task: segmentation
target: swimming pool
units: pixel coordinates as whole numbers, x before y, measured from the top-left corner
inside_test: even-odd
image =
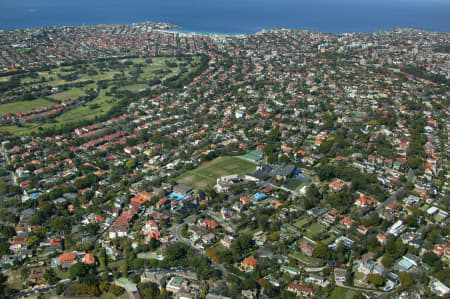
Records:
[[[183,200],[184,199],[188,197],[186,196],[184,196],[180,194],[174,192],[169,195],[169,199],[171,200],[175,198],[179,201]]]

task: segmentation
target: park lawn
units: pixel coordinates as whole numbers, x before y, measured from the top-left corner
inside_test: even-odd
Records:
[[[86,74],[80,74],[78,79],[73,81],[67,81],[58,77],[58,74],[65,74],[70,73],[71,67],[60,67],[47,71],[37,73],[42,77],[49,79],[52,77],[54,79],[46,83],[51,86],[56,86],[64,84],[69,84],[82,82],[90,80],[96,81],[103,80],[112,80],[116,74],[121,74],[120,70],[111,69],[102,73],[95,65],[95,61],[88,64],[88,67],[93,67],[99,74],[91,76]],[[146,58],[124,59],[118,60],[123,63],[128,60],[132,60],[133,64],[142,63],[146,65],[142,69],[144,73],[140,75],[147,79],[156,76],[152,73],[157,70],[166,69],[173,71],[164,77],[170,76],[175,73],[179,72],[179,68],[170,68],[165,64],[165,60],[172,62],[176,61],[176,58],[172,57],[152,57],[152,64],[146,64],[145,62]],[[124,68],[124,74],[128,76],[134,65]],[[194,56],[193,61],[198,62],[199,58]],[[34,82],[31,77],[27,77],[27,81]],[[35,81],[39,83],[39,80]]]
[[[132,85],[128,85],[120,88],[120,90],[127,90],[133,92],[138,92],[143,89],[148,89],[149,87],[148,85],[144,84],[134,84]]]
[[[216,159],[182,175],[175,180],[179,183],[182,183],[197,189],[202,189],[214,185],[219,177],[235,174],[241,175],[254,172],[257,166],[253,163],[236,157],[220,157]]]
[[[308,230],[315,234],[320,233],[322,233],[325,229],[326,228],[322,225],[318,223],[315,223],[311,224],[308,228]]]
[[[158,251],[150,252],[152,251],[146,252],[144,252],[138,253],[137,257],[143,259],[156,259],[156,256],[161,254],[159,249]]]
[[[322,243],[326,245],[328,245],[332,243],[336,240],[336,237],[332,234],[331,233],[329,237],[325,239],[320,241]]]
[[[307,217],[302,217],[294,223],[294,226],[298,228],[301,228],[307,225],[310,221]]]
[[[303,254],[302,252],[298,251],[292,254],[292,255],[299,259],[300,260],[307,264],[313,264],[317,262],[316,260]]]
[[[70,99],[77,99],[77,98],[85,95],[85,91],[80,88],[74,88],[69,90],[57,93],[50,95],[50,98],[52,98],[56,100],[65,101],[69,100]]]
[[[89,102],[84,105],[78,106],[72,109],[67,111],[60,115],[54,118],[54,122],[38,123],[28,123],[23,125],[23,127],[13,126],[0,126],[0,131],[8,132],[12,134],[19,135],[25,135],[29,134],[34,131],[38,132],[40,128],[45,129],[52,127],[58,127],[68,122],[76,122],[82,120],[90,120],[94,118],[108,112],[109,110],[114,104],[111,97],[106,96],[106,90],[102,90],[97,98]],[[97,103],[100,107],[93,109],[89,108],[89,106]]]
[[[307,226],[307,230],[304,235],[311,239],[315,239],[314,238],[313,236],[317,235],[325,231],[325,227],[322,225],[318,223],[312,223],[308,228]]]
[[[357,293],[357,292],[353,290],[340,287],[335,287],[332,292],[327,298],[330,299],[338,299],[353,298]]]
[[[56,104],[42,98],[39,98],[34,100],[28,101],[20,101],[3,104],[0,105],[0,112],[3,113],[15,113],[23,111],[30,111],[39,108],[55,105]]]
[[[57,117],[55,119],[58,123],[71,122],[83,120],[92,119],[100,115],[109,111],[109,109],[113,107],[114,103],[111,101],[112,97],[106,95],[107,89],[101,90],[99,96],[93,100],[86,103],[68,111]],[[100,107],[93,109],[92,110],[89,106],[93,105],[96,104]]]
[[[39,78],[33,78],[30,76],[26,76],[28,77],[21,78],[20,81],[22,84],[26,84],[41,83],[41,79]],[[8,80],[8,77],[3,77],[7,80],[4,81]]]
[[[54,118],[52,122],[36,123],[27,123],[21,126],[0,126],[0,132],[8,132],[17,135],[28,135],[34,132],[51,127],[59,127],[68,122],[77,122],[83,120],[91,120],[108,112],[115,104],[112,96],[106,96],[106,91],[110,91],[111,85],[108,89],[100,91],[100,95],[95,99],[89,102],[69,110]],[[85,95],[85,90],[92,88],[96,88],[98,80],[112,80],[115,74],[120,74],[122,71],[112,69],[101,74],[100,70],[96,66],[94,61],[87,66],[97,70],[99,74],[92,76],[85,74],[81,74],[77,80],[72,81],[68,81],[58,78],[58,74],[66,74],[72,67],[59,67],[48,71],[38,72],[39,76],[48,79],[54,79],[43,84],[55,87],[64,84],[70,84],[92,80],[94,82],[80,88],[73,88],[66,91],[51,95],[50,97],[56,100],[64,101],[81,96]],[[130,59],[134,63],[140,63],[144,64],[143,71],[138,80],[140,82],[150,79],[158,78],[162,80],[168,77],[172,76],[180,71],[180,67],[169,68],[164,61],[181,63],[186,60],[179,61],[174,57],[152,57],[152,64],[145,63],[146,58],[140,58]],[[22,111],[29,111],[38,108],[55,105],[55,103],[42,98],[31,101],[26,101],[3,104],[0,104],[0,113],[16,113]],[[131,84],[123,88],[137,91],[142,88],[149,87],[145,84]],[[170,70],[169,74],[154,74],[154,72],[163,69]],[[126,77],[135,66],[129,66],[123,70]],[[192,64],[198,64],[200,57],[192,57]],[[2,80],[9,80],[9,76],[4,76]],[[95,108],[91,108],[92,105],[99,105]],[[129,59],[122,59],[120,61],[124,62]],[[188,70],[193,67],[187,66]],[[27,77],[29,81],[33,78]]]
[[[12,125],[8,126],[0,126],[0,132],[7,132],[14,135],[25,135],[31,132],[33,127],[38,127],[38,123],[33,126],[29,125],[30,124],[25,124],[25,125],[21,127]]]

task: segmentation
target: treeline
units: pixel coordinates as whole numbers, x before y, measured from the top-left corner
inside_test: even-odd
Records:
[[[209,60],[207,56],[203,54],[201,57],[199,66],[193,70],[192,70],[186,74],[185,75],[182,71],[178,74],[168,78],[164,81],[164,83],[167,87],[176,89],[181,88],[182,88],[186,85],[193,80],[193,78],[199,75],[204,71],[207,69]]]
[[[20,78],[21,77],[15,76],[11,76],[9,80],[7,81],[0,81],[0,92],[3,92],[14,89],[20,86],[21,83]]]
[[[443,46],[438,46],[434,48],[433,49],[434,52],[441,53],[445,53],[450,54],[450,45],[441,45]]]
[[[449,85],[450,81],[445,76],[438,74],[433,74],[429,72],[427,72],[425,68],[421,67],[417,67],[413,65],[408,65],[400,69],[404,72],[412,75],[419,78],[425,79],[431,81],[435,83]]]
[[[345,181],[352,181],[352,190],[365,189],[372,183],[378,183],[375,179],[368,175],[364,175],[357,169],[353,167],[349,166],[343,166],[339,165],[335,166],[331,164],[321,163],[319,168],[317,170],[317,175],[321,181],[329,181],[335,178],[339,178]]]

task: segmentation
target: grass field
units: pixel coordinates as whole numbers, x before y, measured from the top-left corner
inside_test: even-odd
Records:
[[[101,80],[111,80],[107,89],[102,89],[98,97],[89,102],[66,111],[50,121],[43,123],[38,122],[34,123],[27,123],[20,126],[12,125],[0,126],[0,132],[8,132],[17,135],[28,135],[32,132],[36,132],[42,129],[46,129],[50,127],[59,127],[68,122],[77,122],[83,120],[91,120],[98,116],[106,114],[115,104],[113,100],[113,96],[106,96],[106,92],[111,90],[111,88],[116,86],[120,89],[137,92],[141,89],[150,87],[144,82],[158,78],[161,80],[179,73],[181,69],[179,66],[171,68],[167,66],[166,61],[169,62],[185,63],[185,60],[179,61],[174,57],[158,57],[152,59],[152,63],[147,63],[145,58],[125,59],[118,59],[122,63],[128,60],[132,62],[132,65],[127,65],[121,70],[109,68],[109,62],[106,63],[107,67],[102,71],[96,62],[88,63],[85,65],[87,68],[96,70],[97,75],[89,75],[86,73],[80,73],[74,81],[66,81],[57,75],[66,75],[73,72],[73,68],[78,66],[59,67],[46,71],[38,73],[39,77],[37,79],[29,77],[22,79],[22,84],[35,84],[45,88],[48,86],[57,87],[63,84],[70,84],[91,80],[95,81],[82,87],[73,88],[48,96],[51,98],[63,102],[71,99],[75,99],[86,94],[86,90],[97,88],[97,82]],[[23,101],[4,104],[0,104],[0,113],[16,113],[22,111],[29,111],[38,108],[55,105],[55,102],[40,98],[32,101]],[[130,73],[136,69],[135,64],[143,64],[142,71],[137,80],[125,86],[119,86],[115,79],[115,75],[121,75],[123,71],[126,80],[130,78]],[[199,57],[192,57],[192,65],[198,64]],[[48,82],[41,82],[42,77]],[[6,76],[2,79],[9,80],[9,77]]]
[[[320,234],[325,231],[325,227],[322,225],[318,223],[313,223],[308,227],[307,228],[307,232],[305,232],[305,235],[310,238],[312,239],[314,235],[316,235]]]
[[[357,293],[357,292],[353,290],[340,287],[336,287],[332,292],[327,298],[330,299],[340,299],[353,298]]]
[[[309,224],[310,220],[308,218],[302,217],[304,218],[301,218],[294,223],[294,226],[298,228],[301,228]]]
[[[26,101],[14,102],[0,105],[0,112],[3,113],[15,113],[23,111],[28,111],[42,107],[55,105],[55,103],[53,103],[47,100],[40,98],[37,99],[29,101]]]
[[[182,175],[177,178],[177,182],[190,186],[197,189],[203,189],[216,183],[217,178],[228,175],[235,174],[241,175],[253,172],[257,169],[254,163],[235,157],[220,157],[218,158]]]
[[[142,253],[138,253],[137,257],[143,259],[149,259],[147,260],[153,259],[157,259],[157,255],[161,253],[155,252],[140,252]]]
[[[301,261],[306,264],[316,264],[317,261],[313,258],[307,256],[302,253],[303,252],[298,251],[292,254],[292,255]]]
[[[136,84],[132,85],[129,85],[119,89],[122,90],[127,90],[133,92],[139,92],[140,90],[149,88],[149,86],[145,84]]]
[[[83,90],[80,88],[74,88],[69,90],[57,93],[54,94],[49,97],[60,101],[66,101],[70,99],[75,99],[81,96],[84,96],[85,94],[84,90]]]

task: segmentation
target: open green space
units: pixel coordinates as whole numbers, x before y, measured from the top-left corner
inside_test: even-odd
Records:
[[[330,299],[340,299],[353,298],[357,293],[357,291],[340,287],[336,287],[327,298]]]
[[[324,232],[325,231],[325,227],[322,225],[318,223],[312,223],[311,225],[307,227],[305,234],[306,237],[313,239],[314,237],[315,236],[320,234]]]
[[[150,60],[146,58],[120,59],[101,62],[91,62],[79,65],[57,67],[48,71],[43,71],[31,76],[26,76],[21,80],[22,85],[33,84],[45,88],[85,82],[90,81],[91,83],[76,87],[71,87],[48,96],[56,101],[40,98],[30,101],[19,101],[0,105],[0,113],[16,113],[22,111],[28,111],[38,108],[55,105],[58,101],[63,102],[71,99],[75,99],[86,95],[86,90],[101,88],[100,80],[104,86],[106,81],[107,87],[100,89],[99,96],[90,101],[66,110],[61,114],[44,122],[34,122],[17,125],[8,125],[0,126],[0,132],[7,132],[17,135],[26,135],[50,128],[59,128],[68,123],[86,120],[92,120],[105,114],[121,100],[120,96],[114,96],[113,88],[117,88],[118,92],[127,90],[133,92],[138,92],[143,89],[148,88],[157,80],[164,80],[179,73],[184,68],[188,70],[199,64],[199,57],[191,57],[191,63],[186,59],[180,59],[173,57],[154,57]],[[175,62],[176,66],[167,66]],[[4,80],[10,80],[5,75]]]
[[[423,205],[418,209],[423,212],[424,212],[431,207],[429,206],[431,205],[425,204]]]
[[[220,157],[180,176],[176,181],[197,189],[203,189],[216,183],[217,178],[224,176],[235,174],[241,175],[253,172],[256,170],[256,165],[253,163],[243,159],[235,157]]]
[[[309,224],[310,220],[306,217],[302,217],[298,219],[294,224],[295,227],[300,228],[301,228]]]
[[[84,90],[83,90],[80,88],[75,88],[57,93],[50,95],[50,98],[61,101],[66,101],[70,99],[76,99],[81,96],[84,96],[85,94]]]
[[[312,181],[308,180],[296,177],[297,178],[291,178],[286,182],[285,187],[289,189],[294,191],[298,191],[302,189],[305,186],[309,185],[311,182]]]
[[[153,259],[157,259],[157,255],[161,254],[159,253],[155,251],[156,252],[144,252],[138,253],[137,257],[143,259],[149,259],[147,260]]]
[[[316,264],[316,260],[313,258],[309,257],[305,255],[300,251],[298,251],[292,254],[292,255],[302,262],[306,264]]]
[[[244,159],[252,161],[258,161],[262,159],[263,152],[259,150],[253,150],[241,156]]]
[[[446,219],[447,217],[439,213],[437,214],[433,217],[436,222],[439,223]]]
[[[332,235],[334,234],[329,234],[331,235],[327,238],[320,241],[322,243],[326,245],[330,245],[332,243],[336,240],[336,236]]]
[[[127,90],[133,92],[138,92],[145,89],[149,88],[149,86],[145,84],[133,84],[135,85],[130,85],[120,88],[120,90]]]
[[[49,101],[41,98],[40,98],[33,100],[29,101],[25,101],[15,102],[3,104],[0,105],[0,112],[3,113],[17,113],[23,111],[28,111],[43,107],[55,105],[55,103]]]

